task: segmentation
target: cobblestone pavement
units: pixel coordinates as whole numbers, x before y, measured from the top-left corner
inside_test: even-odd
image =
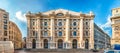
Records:
[[[86,52],[88,51],[80,52],[33,52],[22,50],[15,50],[15,53],[103,53],[103,51],[95,52]]]

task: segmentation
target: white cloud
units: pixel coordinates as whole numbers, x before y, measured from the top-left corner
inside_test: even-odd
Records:
[[[105,28],[110,28],[111,26],[111,22],[110,17],[112,16],[108,15],[107,20],[108,21],[104,24],[99,24],[100,28],[104,29]]]
[[[16,12],[16,18],[21,21],[24,22],[26,22],[26,18],[24,13],[23,15],[21,11],[17,11],[19,12]]]
[[[106,32],[106,33],[110,35],[111,22],[110,18],[112,17],[109,15],[107,17],[107,22],[104,24],[99,24],[97,25],[101,27],[100,28]],[[108,28],[110,29],[105,29]]]

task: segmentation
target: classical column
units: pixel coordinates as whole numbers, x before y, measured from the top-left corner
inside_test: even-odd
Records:
[[[41,29],[40,25],[41,27],[40,21],[40,17],[37,17],[37,27],[36,32],[37,30],[36,34],[37,32],[36,36],[37,34],[36,44],[36,48],[39,49],[41,48],[41,39],[40,41],[41,35]]]
[[[83,43],[83,17],[79,17],[82,18],[80,20],[80,25],[79,23],[80,27],[79,25],[80,28],[80,32],[79,30],[80,36],[80,48],[84,48]]]
[[[27,46],[26,44],[27,48],[28,49],[32,48],[31,45],[32,43],[30,39],[31,39],[30,36],[31,38],[30,31],[31,28],[30,23],[30,17],[27,17]]]
[[[90,38],[89,45],[89,49],[94,49],[94,22],[92,18],[90,21]]]
[[[70,36],[69,31],[70,31],[69,28],[70,24],[69,26],[69,17],[67,15],[66,20],[66,33],[65,31],[66,35],[65,41],[64,45],[67,47],[64,48],[69,49],[70,48],[69,43],[68,39],[69,41],[69,34]]]
[[[54,17],[52,15],[51,20],[50,26],[51,24],[50,28],[51,26],[50,36],[51,34],[50,41],[50,49],[55,49],[55,45],[54,38]]]

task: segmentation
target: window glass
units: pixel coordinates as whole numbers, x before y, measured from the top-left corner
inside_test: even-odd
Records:
[[[58,13],[57,16],[63,16],[63,13]]]
[[[4,25],[4,29],[7,30],[7,25]]]
[[[7,18],[7,14],[4,14],[3,17],[6,18]]]
[[[62,31],[59,31],[59,36],[62,36]]]
[[[44,31],[44,36],[47,36],[48,35],[47,31]]]
[[[44,22],[44,26],[47,26],[47,22]]]
[[[73,22],[73,26],[76,26],[78,24],[75,22]]]
[[[58,25],[61,26],[62,26],[62,22],[59,22]]]
[[[73,36],[76,36],[77,35],[75,30],[73,33]]]

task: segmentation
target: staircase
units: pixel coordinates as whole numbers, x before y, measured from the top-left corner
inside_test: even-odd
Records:
[[[26,49],[26,51],[33,52],[48,53],[95,53],[90,50],[80,49],[79,49]]]

